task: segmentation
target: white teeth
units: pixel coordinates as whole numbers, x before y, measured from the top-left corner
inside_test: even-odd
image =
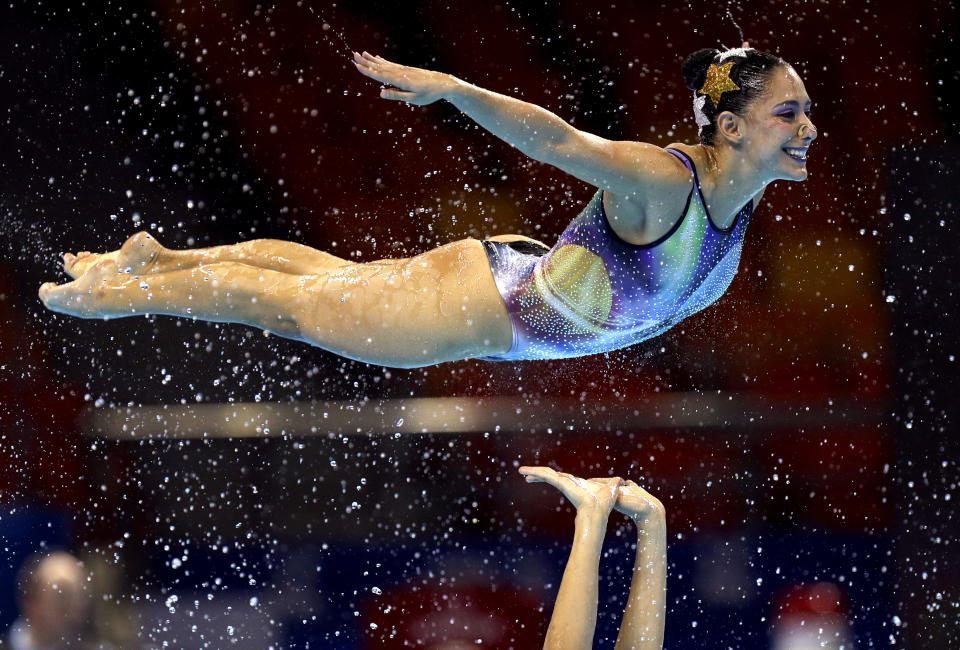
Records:
[[[794,157],[799,158],[805,160],[807,156],[807,150],[803,148],[784,148],[785,152]]]

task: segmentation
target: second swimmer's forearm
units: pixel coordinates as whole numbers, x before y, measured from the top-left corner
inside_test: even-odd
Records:
[[[631,587],[620,630],[614,650],[661,650],[663,642],[666,590],[666,526],[663,514],[655,512],[649,519],[637,522],[638,532],[636,559],[631,582]]]
[[[608,514],[600,512],[589,512],[585,510],[576,515],[574,540],[561,582],[543,647],[544,650],[587,650],[591,648],[596,622],[598,602],[598,568]]]
[[[563,141],[574,130],[571,126],[552,112],[530,103],[477,87],[451,76],[449,89],[443,93],[444,98],[484,128],[529,156],[539,160],[555,145]]]

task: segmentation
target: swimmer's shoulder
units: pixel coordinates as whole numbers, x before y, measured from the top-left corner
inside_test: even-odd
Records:
[[[655,240],[668,231],[681,216],[693,187],[693,177],[682,161],[662,147],[646,143],[636,143],[638,170],[633,190],[626,194],[605,192],[603,200],[608,219],[615,233],[623,240],[635,244],[645,244]]]
[[[681,160],[661,146],[642,142],[621,143],[629,148],[633,166],[630,182],[623,185],[620,191],[607,189],[606,193],[617,202],[635,204],[640,210],[652,203],[659,204],[669,201],[675,195],[682,195],[681,204],[685,202],[693,183],[691,174]]]

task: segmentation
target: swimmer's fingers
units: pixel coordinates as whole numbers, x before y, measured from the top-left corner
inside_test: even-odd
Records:
[[[569,499],[576,504],[579,500],[575,498],[581,487],[580,482],[582,480],[567,473],[558,472],[548,467],[532,467],[524,466],[519,468],[519,472],[523,475],[528,483],[544,482],[558,489]]]
[[[621,486],[618,493],[615,509],[624,514],[638,521],[647,520],[655,516],[663,517],[664,509],[662,503],[656,498],[632,480],[627,480]]]
[[[609,513],[615,500],[616,489],[620,479],[610,479],[610,484],[597,484],[567,473],[558,472],[548,467],[525,467],[518,468],[529,483],[538,482],[548,483],[560,491],[579,511],[583,508],[601,510],[604,514]]]
[[[374,57],[365,52],[361,54],[353,53],[353,63],[362,74],[379,81],[403,88],[415,83],[414,74],[428,72],[416,68],[412,68],[389,62],[378,57]]]
[[[419,105],[429,104],[441,98],[444,92],[452,83],[452,77],[438,72],[396,64],[364,52],[360,54],[354,53],[353,62],[361,74],[394,87],[381,90],[381,97],[392,100],[397,100]]]
[[[383,88],[380,92],[380,97],[384,99],[400,101],[405,101],[414,104],[419,104],[420,97],[417,93],[391,88]]]
[[[546,482],[555,486],[559,476],[559,473],[549,467],[521,466],[518,471],[525,478],[527,483]]]
[[[359,72],[364,75],[378,81],[384,81],[381,74],[378,73],[373,63],[363,58],[358,54],[354,53],[353,63]]]

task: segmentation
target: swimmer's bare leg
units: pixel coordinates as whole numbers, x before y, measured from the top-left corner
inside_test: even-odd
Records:
[[[73,278],[78,278],[99,261],[109,259],[115,260],[121,270],[127,269],[138,275],[185,269],[204,264],[223,262],[237,262],[261,268],[300,275],[316,273],[351,264],[352,262],[298,243],[272,239],[260,239],[229,245],[195,249],[177,250],[164,247],[149,233],[139,232],[127,240],[120,249],[108,253],[98,254],[83,251],[76,254],[68,253],[63,256],[63,268]]]
[[[74,281],[59,286],[52,283],[42,284],[39,294],[45,306],[53,311],[78,317],[106,319],[148,314],[194,317],[217,322],[232,322],[256,325],[279,334],[288,335],[292,333],[274,299],[275,295],[296,284],[298,277],[234,263],[208,265],[185,270],[139,275],[122,270],[113,257],[104,257]],[[269,322],[272,313],[276,322]]]
[[[258,239],[234,244],[198,249],[176,250],[168,249],[163,270],[174,270],[194,267],[203,264],[223,262],[237,262],[261,268],[297,275],[314,274],[350,265],[355,263],[299,243],[273,239]]]
[[[401,367],[414,367],[470,357],[501,354],[512,344],[512,327],[489,268],[483,248],[476,240],[462,240],[410,259],[349,265],[318,274],[294,275],[234,262],[203,264],[192,268],[141,275],[121,272],[115,260],[103,258],[75,281],[62,285],[44,284],[39,291],[42,302],[53,311],[88,318],[113,318],[141,314],[161,314],[251,325],[288,337],[304,341],[344,356],[368,362]]]

